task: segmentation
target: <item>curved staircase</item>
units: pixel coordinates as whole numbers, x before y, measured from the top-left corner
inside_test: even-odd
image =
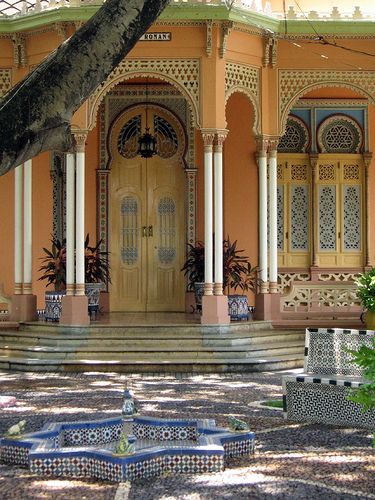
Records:
[[[21,324],[18,330],[2,328],[0,332],[0,368],[12,370],[33,371],[98,371],[166,373],[177,372],[231,372],[294,368],[303,367],[304,339],[304,331],[273,330],[270,322],[251,321],[223,326],[203,326],[199,324],[139,325],[119,326],[93,323],[88,327],[68,327],[60,325],[40,322]]]

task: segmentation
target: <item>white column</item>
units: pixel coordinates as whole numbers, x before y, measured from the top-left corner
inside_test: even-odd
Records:
[[[23,210],[24,214],[23,219],[23,260],[24,264],[23,273],[23,293],[28,294],[32,294],[32,160],[27,160],[24,165],[24,203]]]
[[[267,224],[268,226],[267,217],[267,155],[266,150],[262,145],[258,155],[258,165],[259,199],[259,272],[261,283],[261,293],[267,293],[268,289],[268,264],[267,241]]]
[[[212,153],[214,134],[212,133],[203,133],[204,147],[204,201],[205,217],[204,222],[205,228],[204,232],[205,236],[205,284],[204,295],[213,295],[213,182],[212,161],[213,157]]]
[[[75,230],[75,155],[69,152],[66,156],[66,291],[67,295],[74,295],[74,279],[75,277],[74,268]]]
[[[23,168],[22,164],[15,169],[15,189],[14,194],[15,198],[14,207],[14,269],[15,285],[14,294],[22,294],[22,283],[23,279],[22,264],[22,200]]]
[[[217,135],[216,143],[214,147],[214,186],[215,190],[214,197],[215,232],[215,263],[214,267],[215,271],[214,282],[214,295],[223,295],[223,185],[222,162],[223,143],[227,134],[227,131],[219,131]]]
[[[76,163],[76,288],[75,286],[76,295],[85,295],[85,262],[84,247],[85,233],[84,222],[85,200],[85,143],[86,135],[82,134],[75,134],[76,144],[77,142]]]
[[[269,279],[270,293],[277,293],[278,269],[277,256],[278,258],[277,241],[277,151],[275,145],[269,153]]]

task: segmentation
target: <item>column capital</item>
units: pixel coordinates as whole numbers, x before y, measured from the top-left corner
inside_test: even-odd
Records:
[[[85,145],[87,137],[88,131],[86,130],[72,130],[72,133],[74,137],[75,144],[75,148],[76,152],[84,152],[85,150]]]
[[[201,129],[201,132],[205,151],[211,152],[212,150],[213,145],[215,137],[215,129]]]
[[[229,131],[226,129],[219,129],[216,131],[215,138],[214,151],[217,152],[221,152],[223,147],[223,144],[227,136]]]
[[[267,155],[268,145],[268,137],[267,137],[263,135],[258,135],[260,136],[255,136],[256,145],[257,147],[257,151],[256,153],[258,157]]]
[[[280,138],[279,136],[271,136],[269,137],[268,138],[268,149],[269,153],[271,156],[276,155],[279,142]]]

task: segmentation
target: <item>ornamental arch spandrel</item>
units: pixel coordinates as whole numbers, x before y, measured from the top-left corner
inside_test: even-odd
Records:
[[[311,91],[327,87],[334,87],[350,89],[368,99],[370,104],[375,104],[375,71],[359,71],[305,70],[279,70],[278,75],[278,83],[279,131],[281,136],[284,133],[288,116],[295,103],[303,96]]]

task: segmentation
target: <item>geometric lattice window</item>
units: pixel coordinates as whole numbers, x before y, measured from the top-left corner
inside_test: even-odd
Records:
[[[157,149],[158,155],[162,158],[170,158],[176,154],[178,147],[178,142],[177,135],[175,131],[169,122],[162,117],[154,115],[153,126],[154,124],[154,133],[156,138],[157,144]]]
[[[307,185],[292,185],[291,188],[291,246],[292,250],[308,250],[309,232],[309,223],[308,216],[309,212],[308,187]]]
[[[131,196],[125,196],[121,202],[121,233],[120,237],[121,247],[121,259],[123,264],[131,265],[137,262],[139,254],[139,213],[137,200]]]
[[[343,115],[334,115],[323,121],[318,130],[317,139],[319,150],[323,153],[360,153],[363,142],[363,135],[362,130],[358,123],[353,118]]]
[[[360,185],[349,185],[347,186],[343,186],[343,224],[344,250],[360,250],[361,244],[361,222],[360,218],[361,210],[360,189]]]
[[[308,128],[302,120],[296,116],[290,115],[287,121],[286,129],[285,133],[281,138],[279,142],[278,149],[279,152],[299,153],[305,153],[307,150],[310,141]]]
[[[319,250],[336,250],[336,186],[329,186],[323,185],[319,187],[318,217],[319,235]]]
[[[122,128],[119,135],[117,144],[119,153],[126,158],[133,158],[137,156],[139,147],[138,140],[140,136],[141,130],[141,115],[137,115],[130,119]]]
[[[284,248],[284,186],[280,184],[277,188],[277,248],[282,251]]]
[[[4,68],[0,68],[0,98],[7,93],[10,89],[12,85],[12,73],[11,69]]]
[[[159,262],[162,264],[170,264],[176,259],[176,206],[174,200],[169,197],[164,197],[159,200],[158,207],[158,225],[159,229],[158,254]]]

